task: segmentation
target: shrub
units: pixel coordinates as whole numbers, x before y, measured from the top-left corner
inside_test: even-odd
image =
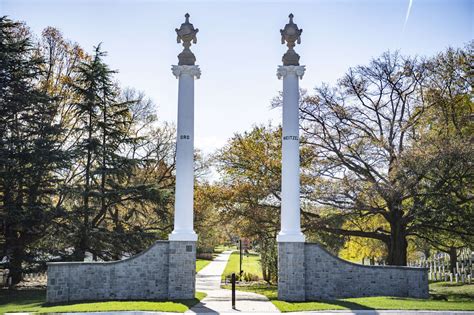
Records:
[[[244,272],[243,277],[244,281],[248,282],[253,281],[258,281],[259,279],[258,275],[246,272]]]
[[[213,257],[212,253],[197,253],[196,257],[199,259],[210,260],[214,259],[213,258]]]

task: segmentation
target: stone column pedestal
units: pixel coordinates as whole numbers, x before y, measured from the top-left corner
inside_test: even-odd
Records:
[[[305,242],[278,242],[278,299],[286,301],[305,301]]]
[[[193,299],[195,296],[195,286],[196,252],[196,241],[175,241],[169,240],[169,265],[168,288],[168,297],[170,300],[187,299]]]
[[[304,66],[291,66],[280,66],[277,73],[278,77],[283,79],[283,113],[282,146],[282,186],[281,229],[277,237],[278,245],[278,299],[288,301],[305,301],[305,259],[304,255],[305,237],[301,231],[300,220],[300,178],[299,169],[300,165],[299,148],[299,80],[303,75],[305,70]]]

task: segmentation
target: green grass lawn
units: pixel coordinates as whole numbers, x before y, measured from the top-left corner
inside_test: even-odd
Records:
[[[474,301],[474,284],[468,285],[463,284],[459,283],[441,282],[434,282],[429,285],[430,294],[435,297],[442,297],[454,301]]]
[[[342,310],[346,309],[359,310],[377,309],[380,310],[461,310],[474,310],[474,284],[468,285],[453,284],[444,282],[430,284],[430,292],[431,298],[426,300],[409,298],[379,297],[352,298],[327,301],[301,302],[286,302],[277,300],[277,287],[265,284],[241,285],[237,287],[238,290],[254,292],[267,296],[278,309],[283,312],[322,310]],[[230,289],[230,286],[223,287]]]
[[[95,301],[91,302],[86,301],[82,302],[74,302],[58,304],[45,304],[46,290],[0,290],[0,314],[7,312],[36,312],[40,313],[59,312],[78,312],[101,311],[124,311],[128,310],[141,311],[157,311],[182,313],[186,311],[206,296],[206,294],[201,292],[196,292],[196,298],[191,300],[167,301],[107,301],[99,302]]]
[[[220,254],[221,253],[227,250],[236,250],[237,248],[237,246],[233,245],[230,246],[226,245],[219,245],[214,248],[214,253]]]
[[[201,259],[197,259],[196,262],[196,272],[198,272],[209,264],[212,260]]]
[[[262,273],[260,262],[260,258],[258,254],[254,253],[250,253],[243,256],[242,268],[245,273],[250,273],[256,275],[261,279],[263,278]],[[234,273],[238,274],[240,270],[240,264],[239,251],[234,251],[231,255],[225,269],[223,273],[223,278],[224,278]]]

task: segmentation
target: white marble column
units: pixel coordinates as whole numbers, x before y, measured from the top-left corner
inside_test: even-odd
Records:
[[[197,241],[197,235],[194,231],[193,226],[193,220],[194,216],[193,211],[194,179],[194,78],[199,79],[201,73],[198,65],[172,65],[172,73],[179,79],[178,104],[177,138],[176,159],[176,180],[175,201],[174,230],[169,236],[169,240],[178,241]]]
[[[282,200],[281,207],[281,229],[277,237],[277,242],[305,242],[305,237],[301,231],[300,220],[300,174],[299,137],[299,80],[304,75],[305,67],[303,66],[287,65],[289,66],[279,66],[277,73],[278,78],[283,80],[283,114],[282,147],[282,191],[281,196]]]

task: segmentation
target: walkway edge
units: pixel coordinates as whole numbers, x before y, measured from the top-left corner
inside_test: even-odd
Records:
[[[396,315],[394,314],[401,315],[473,315],[474,311],[441,311],[419,310],[346,310],[332,310],[327,311],[312,311],[290,312],[284,314],[291,315],[314,314],[325,315]],[[117,311],[113,312],[81,312],[59,313],[46,313],[52,315],[174,315],[183,314],[185,313],[165,312],[137,311]],[[207,313],[200,313],[198,314],[208,315],[223,314],[236,315],[236,312],[209,312]],[[24,312],[20,313],[14,312],[16,313],[5,313],[5,315],[29,315],[40,314],[38,313],[32,313]],[[238,314],[268,314],[264,312],[238,312]]]

